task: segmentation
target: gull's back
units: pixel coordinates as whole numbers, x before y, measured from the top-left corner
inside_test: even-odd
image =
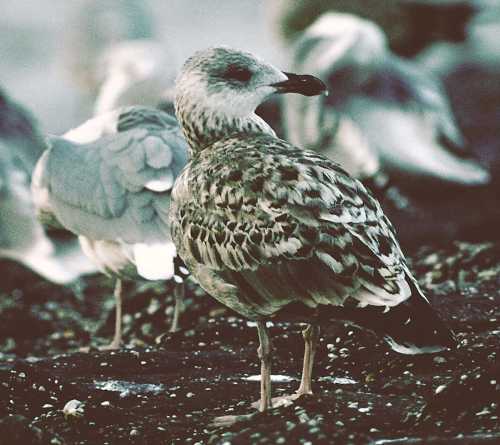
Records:
[[[50,138],[50,146],[38,164],[33,181],[33,189],[39,205],[38,211],[43,215],[49,214],[68,230],[91,241],[115,242],[123,244],[125,250],[134,249],[136,256],[143,252],[141,245],[171,244],[167,218],[170,202],[170,194],[175,178],[188,160],[186,145],[174,118],[160,111],[143,107],[129,107],[105,114],[89,121],[61,137]]]
[[[181,256],[202,286],[217,299],[249,319],[271,318],[306,322],[315,319],[343,318],[356,321],[386,336],[395,349],[407,353],[436,351],[453,343],[452,335],[437,317],[409,271],[396,239],[394,230],[378,203],[359,181],[352,178],[338,165],[320,155],[297,148],[270,135],[242,135],[221,139],[193,158],[176,182],[172,212],[172,234]]]

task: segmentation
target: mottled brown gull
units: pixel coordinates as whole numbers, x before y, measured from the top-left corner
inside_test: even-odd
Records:
[[[256,322],[260,341],[259,355],[261,360],[261,394],[259,409],[263,411],[271,407],[271,342],[266,325],[267,320],[284,320],[310,323],[304,331],[305,349],[301,383],[296,396],[312,392],[311,377],[320,324],[338,318],[352,321],[383,335],[395,350],[402,353],[435,352],[455,344],[453,335],[435,313],[410,272],[395,236],[394,230],[378,203],[359,181],[352,178],[337,164],[318,154],[300,149],[276,137],[273,130],[253,112],[258,105],[276,93],[296,93],[311,96],[323,93],[326,86],[313,76],[285,73],[248,53],[223,47],[198,51],[184,64],[176,84],[176,114],[190,147],[191,159],[174,184],[170,214],[172,236],[179,254],[202,287],[215,298],[240,314]]]
[[[49,138],[49,147],[37,164],[32,183],[32,188],[40,220],[55,222],[78,235],[83,249],[103,272],[116,276],[115,298],[116,302],[116,323],[114,339],[106,349],[119,348],[121,341],[121,278],[156,280],[182,279],[175,269],[176,249],[171,240],[168,219],[171,189],[175,178],[187,161],[187,148],[177,123],[173,117],[161,111],[145,107],[127,107],[100,115],[60,137]],[[176,330],[183,289],[181,285],[175,287],[176,305],[171,330]]]

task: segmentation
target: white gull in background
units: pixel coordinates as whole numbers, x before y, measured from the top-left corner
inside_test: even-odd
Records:
[[[297,41],[294,47],[294,69],[310,72],[328,80],[330,95],[326,98],[316,98],[312,104],[301,105],[297,100],[288,104],[286,116],[290,122],[296,122],[305,113],[301,128],[302,138],[307,138],[309,147],[313,146],[315,141],[320,144],[325,135],[318,131],[336,112],[353,120],[379,159],[381,166],[391,172],[403,175],[426,176],[457,184],[475,185],[488,183],[490,174],[474,160],[462,158],[465,151],[463,138],[457,126],[445,94],[438,80],[415,64],[400,58],[391,53],[387,46],[385,37],[381,29],[373,23],[349,14],[328,13],[323,15],[307,29]],[[353,156],[353,160],[364,160],[362,153]],[[338,146],[344,146],[337,135]],[[367,150],[362,145],[358,150]]]
[[[62,284],[73,281],[83,274],[95,272],[96,268],[83,254],[76,239],[64,240],[51,239],[37,220],[30,190],[31,173],[37,161],[46,147],[44,140],[30,114],[0,91],[0,257],[8,258],[19,262],[30,268],[48,280]]]
[[[156,280],[180,279],[175,266],[176,251],[170,236],[170,230],[167,219],[170,202],[170,194],[175,178],[187,162],[186,144],[174,118],[166,113],[145,107],[127,107],[106,113],[90,120],[60,137],[51,137],[48,142],[50,146],[38,162],[33,176],[32,187],[39,217],[44,221],[54,221],[78,235],[83,249],[103,272],[116,277],[115,297],[116,301],[116,325],[114,339],[106,349],[119,348],[121,341],[121,278]],[[175,285],[176,307],[171,329],[176,331],[183,289],[183,284]]]
[[[105,50],[99,59],[97,64],[98,76],[102,81],[93,111],[96,116],[119,107],[130,105],[142,105],[156,107],[163,103],[173,103],[173,89],[177,68],[173,57],[166,46],[154,40],[144,39],[140,40],[127,40],[112,45]],[[171,108],[173,112],[173,104]]]

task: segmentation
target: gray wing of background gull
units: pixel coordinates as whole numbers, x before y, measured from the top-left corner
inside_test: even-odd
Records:
[[[83,274],[94,272],[96,269],[83,254],[76,239],[66,240],[57,240],[49,238],[41,225],[35,218],[35,211],[30,190],[30,182],[31,172],[38,158],[46,147],[43,139],[30,115],[22,108],[8,99],[0,89],[0,256],[17,261],[27,266],[47,279],[59,283],[69,283]]]
[[[169,204],[169,192],[176,176],[187,161],[185,143],[174,119],[164,113],[145,108],[131,107],[93,119],[77,129],[67,133],[61,138],[53,136],[50,140],[50,148],[44,156],[44,169],[40,185],[50,190],[54,212],[63,225],[72,231],[96,239],[115,239],[117,232],[122,240],[129,243],[162,241],[170,236],[166,220]],[[101,134],[93,132],[95,123],[100,120],[106,122],[106,127]]]
[[[130,107],[107,113],[93,119],[60,137],[51,137],[49,147],[38,164],[33,181],[34,194],[38,196],[39,212],[53,214],[64,227],[79,235],[89,239],[118,242],[131,247],[136,262],[141,263],[140,257],[147,255],[147,246],[158,246],[173,259],[175,255],[167,219],[170,202],[170,193],[175,178],[187,162],[187,147],[174,118],[160,111],[143,107]],[[146,278],[141,272],[141,264],[137,264],[139,273]]]
[[[382,31],[371,22],[346,14],[329,13],[321,17],[307,29],[297,42],[294,51],[294,62],[301,70],[315,74],[328,81],[331,95],[322,102],[316,102],[317,106],[328,106],[353,120],[378,156],[383,167],[393,172],[434,177],[447,181],[464,184],[482,184],[489,181],[489,173],[475,161],[458,157],[455,153],[464,145],[462,136],[456,124],[447,99],[439,82],[416,64],[396,57],[389,52]],[[322,114],[316,110],[317,117]]]
[[[453,114],[444,89],[439,80],[430,73],[415,64],[394,56],[387,58],[380,70],[364,85],[360,89],[360,93],[372,97],[377,100],[390,102],[414,112],[420,113],[428,119],[435,129],[435,137],[442,143],[443,148],[447,148],[460,154],[466,154],[466,145]]]

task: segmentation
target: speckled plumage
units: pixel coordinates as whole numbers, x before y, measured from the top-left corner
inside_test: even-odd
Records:
[[[192,158],[177,180],[172,193],[171,221],[172,235],[180,255],[202,286],[217,299],[250,319],[287,318],[288,308],[295,305],[314,310],[317,316],[327,306],[341,306],[345,304],[363,306],[393,307],[413,297],[429,305],[407,267],[390,222],[383,213],[379,204],[360,182],[350,176],[336,163],[318,154],[300,149],[276,137],[272,131],[255,129],[253,109],[245,116],[238,107],[233,114],[226,107],[217,111],[214,104],[221,103],[220,71],[229,50],[210,49],[195,56],[196,64],[189,60],[178,79],[176,104],[178,117],[191,147]],[[265,79],[277,80],[278,73],[271,75],[272,67],[245,53],[235,52],[227,64],[247,64],[253,68],[263,66],[263,74],[256,71],[252,86],[243,84],[240,88],[244,97],[254,88],[258,97],[250,98],[251,106],[273,94],[261,86]],[[190,130],[197,125],[198,113],[204,113],[205,139],[193,138]],[[229,102],[241,92],[231,84],[226,92]],[[211,90],[214,73],[217,79],[215,89]],[[209,64],[214,59],[214,68]]]
[[[302,379],[296,395],[311,394],[311,376],[320,323],[327,323],[336,318],[347,319],[382,334],[396,351],[405,353],[435,352],[453,344],[452,335],[434,313],[408,269],[391,224],[383,213],[379,204],[358,180],[354,179],[336,163],[316,153],[302,150],[280,139],[264,125],[261,130],[255,124],[254,108],[275,92],[295,92],[307,95],[320,94],[326,87],[318,79],[282,72],[249,54],[224,48],[199,51],[186,63],[177,81],[176,112],[191,149],[191,160],[177,179],[173,189],[170,216],[172,236],[179,254],[202,287],[215,298],[240,314],[257,322],[260,343],[259,354],[261,361],[261,397],[259,408],[263,411],[272,406],[270,373],[272,349],[265,322],[269,320],[303,321],[311,324],[304,332],[305,348]],[[203,135],[192,131],[193,127],[204,129]]]
[[[226,138],[216,142],[195,157],[177,181],[173,196],[175,203],[186,203],[180,207],[174,206],[173,237],[189,267],[201,274],[210,276],[209,291],[228,284],[239,286],[224,296],[224,303],[251,319],[274,315],[291,303],[299,301],[312,309],[324,304],[342,305],[349,296],[363,305],[368,303],[392,307],[410,296],[406,279],[407,267],[394,236],[393,229],[377,202],[360,183],[349,176],[336,164],[321,156],[298,149],[270,135],[255,135],[248,138],[242,135]]]

